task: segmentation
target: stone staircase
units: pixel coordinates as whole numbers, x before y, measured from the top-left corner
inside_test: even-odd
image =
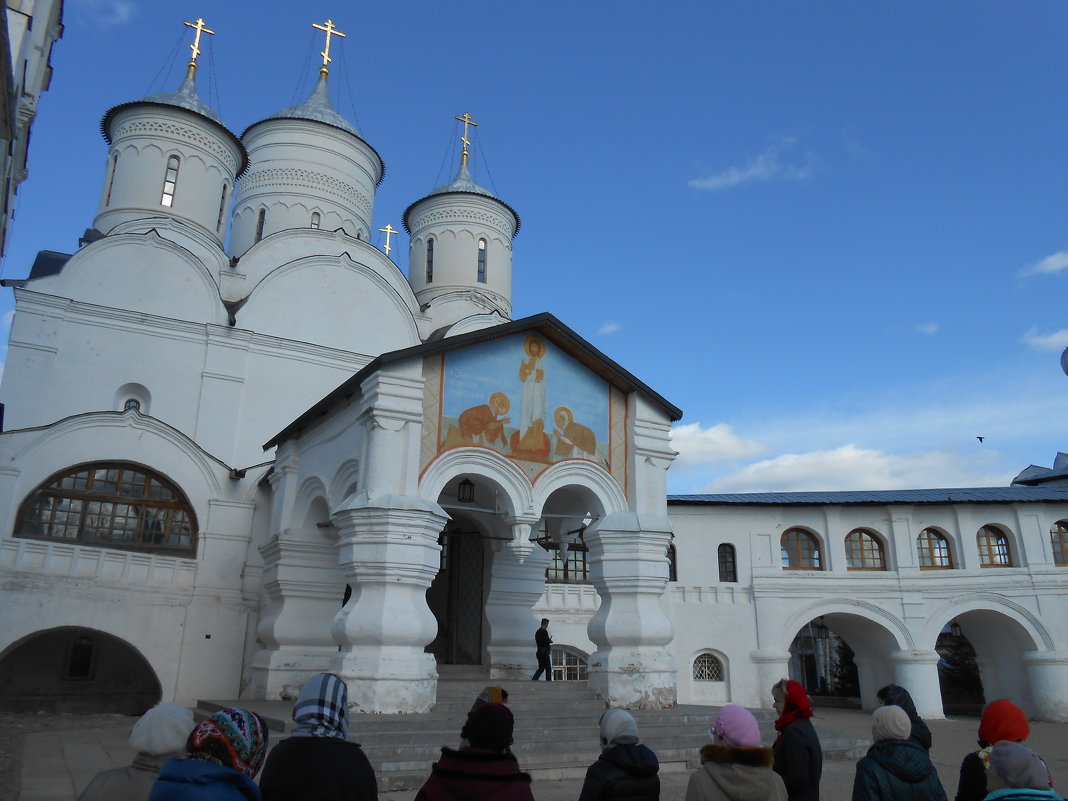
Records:
[[[350,739],[360,743],[376,771],[380,792],[418,788],[426,779],[443,746],[456,747],[470,706],[487,684],[501,683],[509,694],[508,705],[516,719],[513,750],[522,770],[541,781],[581,778],[599,754],[598,721],[607,705],[582,682],[493,681],[484,668],[473,666],[444,666],[440,666],[436,710],[421,715],[386,715],[358,713],[350,714]],[[657,755],[663,772],[689,771],[699,766],[699,748],[709,741],[706,731],[711,727],[717,708],[705,706],[679,706],[665,710],[632,710],[643,740]],[[272,731],[272,740],[283,737],[291,727],[291,701],[198,702],[198,719],[226,706],[239,705],[263,715]],[[824,741],[825,758],[854,758],[865,751],[851,740],[843,743]],[[772,710],[754,710],[766,744],[774,739]]]

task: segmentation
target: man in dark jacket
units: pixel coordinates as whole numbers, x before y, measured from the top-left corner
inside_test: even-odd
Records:
[[[599,758],[587,771],[579,801],[658,801],[660,789],[658,773],[659,764],[654,752],[640,743],[636,723],[628,711],[618,709],[609,709],[600,718],[600,737],[602,745],[602,753]]]
[[[549,619],[542,619],[540,627],[535,632],[536,653],[538,664],[538,668],[532,678],[533,682],[537,680],[544,671],[546,681],[552,681],[551,650],[552,639],[548,632]]]
[[[911,739],[912,723],[908,714],[901,707],[890,705],[877,708],[872,715],[872,733],[873,743],[866,756],[858,762],[851,801],[946,801],[946,794],[926,748]]]

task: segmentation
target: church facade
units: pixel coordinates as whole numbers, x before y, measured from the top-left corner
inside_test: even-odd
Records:
[[[409,206],[403,220],[410,237],[408,275],[370,243],[375,190],[385,171],[380,155],[330,103],[326,65],[310,97],[234,135],[197,95],[195,57],[179,90],[110,108],[101,123],[109,146],[98,212],[76,254],[42,251],[24,280],[10,281],[17,303],[0,397],[5,411],[0,450],[0,687],[27,705],[73,708],[93,697],[136,712],[154,701],[291,697],[310,672],[331,671],[347,680],[354,709],[392,713],[428,711],[434,704],[439,664],[479,665],[500,681],[526,680],[535,668],[532,638],[539,617],[550,617],[559,677],[586,681],[613,706],[666,707],[680,702],[769,706],[769,685],[792,670],[815,687],[833,666],[798,639],[815,624],[835,631],[852,649],[863,703],[890,680],[909,686],[923,715],[940,716],[938,636],[950,626],[972,642],[987,697],[1011,696],[1040,718],[1068,720],[1060,689],[1068,678],[1068,483],[1056,468],[1006,488],[737,496],[667,496],[671,428],[682,412],[549,314],[511,319],[512,244],[521,224],[516,210],[471,180],[466,143],[455,178]]]

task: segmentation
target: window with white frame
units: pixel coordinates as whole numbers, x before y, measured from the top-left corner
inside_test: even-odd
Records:
[[[580,655],[568,649],[554,646],[551,651],[552,677],[554,681],[587,681],[587,661]]]

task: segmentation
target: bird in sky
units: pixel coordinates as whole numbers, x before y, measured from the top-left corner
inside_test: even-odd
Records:
[[[977,436],[976,439],[981,443],[983,443],[985,438],[984,436]]]

